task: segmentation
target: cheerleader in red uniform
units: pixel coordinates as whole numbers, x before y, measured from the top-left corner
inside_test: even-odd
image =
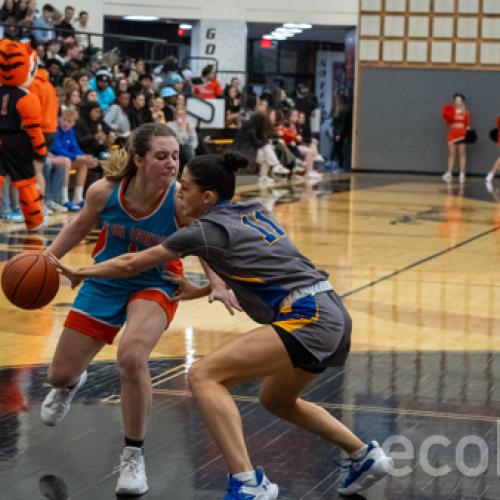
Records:
[[[442,114],[446,123],[449,128],[448,137],[448,167],[447,171],[443,176],[444,182],[451,182],[457,149],[458,149],[460,169],[459,182],[463,183],[465,180],[466,156],[466,147],[465,140],[467,131],[470,127],[470,115],[465,105],[465,97],[461,94],[456,93],[453,97],[454,101],[453,104],[448,104],[443,107]]]
[[[500,169],[500,156],[495,162],[492,167],[491,171],[487,174],[486,179],[486,186],[491,193],[492,189],[492,184],[496,171]],[[497,138],[497,143],[500,147],[500,112],[497,116],[497,134],[496,132]]]

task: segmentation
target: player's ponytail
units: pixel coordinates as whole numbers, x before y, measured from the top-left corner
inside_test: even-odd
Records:
[[[192,180],[202,191],[214,191],[217,193],[219,200],[231,199],[234,195],[236,181],[235,176],[235,172],[248,164],[248,160],[240,154],[234,151],[227,151],[222,155],[212,154],[197,156],[186,165]]]
[[[154,137],[177,137],[171,129],[164,125],[157,123],[147,123],[135,129],[130,136],[125,149],[113,150],[109,159],[103,166],[103,168],[106,179],[114,182],[118,182],[124,178],[131,178],[136,174],[137,170],[134,159],[136,155],[144,157],[151,147],[151,139]]]

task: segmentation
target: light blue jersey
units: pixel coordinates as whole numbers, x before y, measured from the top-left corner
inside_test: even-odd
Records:
[[[167,189],[163,193],[148,213],[138,214],[126,207],[124,196],[128,180],[124,179],[116,185],[108,199],[101,213],[101,232],[93,253],[96,264],[123,254],[143,250],[162,243],[167,237],[177,231],[178,227],[175,215],[175,198],[176,186],[175,182]],[[144,271],[137,276],[110,280],[92,278],[90,281],[129,287],[135,289],[158,287],[167,288],[167,293],[170,297],[177,289],[177,285],[167,282],[164,277],[166,266],[162,265],[152,269]],[[169,270],[178,274],[182,272],[181,261],[176,261],[168,265]]]

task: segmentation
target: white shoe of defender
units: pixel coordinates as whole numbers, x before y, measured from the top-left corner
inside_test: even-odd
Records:
[[[87,379],[87,373],[85,370],[80,376],[78,383],[71,389],[67,388],[52,388],[44,400],[41,407],[41,418],[44,423],[49,426],[55,426],[63,420],[69,411],[73,399],[77,391],[83,386]]]
[[[347,458],[347,465],[342,467],[348,470],[346,476],[337,489],[338,492],[343,495],[352,495],[369,487],[376,482],[386,476],[393,467],[393,459],[387,456],[376,441],[371,441],[368,445],[367,451],[364,457],[359,459]]]
[[[448,183],[452,181],[452,174],[449,172],[447,172],[442,175],[443,182],[444,181]]]
[[[115,490],[115,494],[134,495],[141,495],[145,493],[149,490],[145,469],[145,463],[141,448],[126,446],[123,450],[120,461],[120,473]]]

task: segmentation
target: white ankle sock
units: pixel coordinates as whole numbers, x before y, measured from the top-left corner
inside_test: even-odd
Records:
[[[233,477],[239,481],[245,483],[251,482],[251,481],[255,482],[256,478],[255,471],[250,471],[246,472],[243,472],[235,474],[233,474]]]
[[[83,198],[83,187],[77,186],[74,190],[73,203],[78,204]]]
[[[367,451],[368,447],[368,445],[366,444],[358,450],[351,454],[350,457],[357,460],[364,457]]]
[[[68,195],[68,186],[63,186],[61,198],[62,198],[62,204],[68,203],[69,200]]]

